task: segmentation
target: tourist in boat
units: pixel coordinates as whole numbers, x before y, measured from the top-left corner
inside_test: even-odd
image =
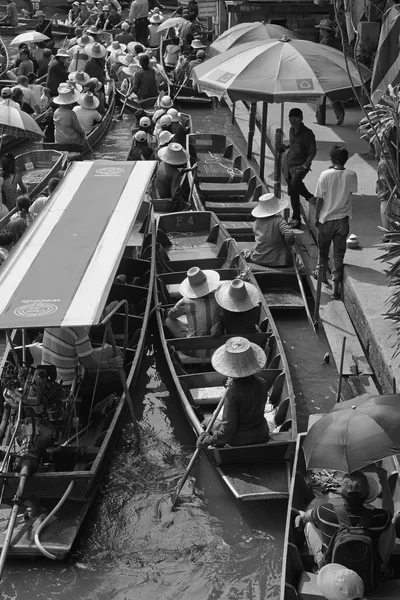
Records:
[[[85,51],[89,58],[85,65],[85,72],[92,78],[94,77],[98,79],[98,81],[104,85],[106,77],[106,73],[105,69],[106,63],[105,57],[107,52],[105,47],[101,44],[97,42],[93,42],[85,47]]]
[[[168,131],[172,133],[171,127],[172,123],[172,119],[170,115],[166,114],[165,114],[158,120],[155,126],[154,130],[154,134],[158,139],[158,137],[162,131]],[[183,147],[186,144],[182,144]]]
[[[132,91],[137,95],[139,99],[144,99],[158,96],[158,88],[155,71],[150,64],[150,57],[146,54],[139,55],[139,63],[140,67],[134,74],[132,84]]]
[[[197,441],[197,448],[204,448],[210,445],[220,446],[226,444],[233,446],[244,445],[269,442],[269,427],[264,415],[265,406],[268,398],[268,387],[263,378],[256,376],[266,365],[266,355],[262,348],[242,337],[232,337],[222,347],[217,349],[211,359],[212,365],[217,372],[224,376],[233,378],[231,385],[227,388],[222,414],[222,419],[215,423],[210,433],[202,432]]]
[[[180,144],[172,142],[167,147],[161,148],[158,152],[158,156],[160,163],[157,170],[156,181],[156,188],[158,191],[158,197],[163,198],[171,198],[171,207],[170,212],[186,210],[191,209],[187,201],[189,192],[187,177],[183,177],[186,172],[186,167],[188,162],[189,156]]]
[[[79,43],[67,51],[71,58],[70,63],[68,67],[68,72],[84,71],[87,62],[89,57],[85,51],[85,47]],[[87,44],[93,43],[86,40],[93,40],[92,36],[85,35],[79,38],[82,42],[87,41]]]
[[[108,20],[110,15],[110,9],[108,5],[104,5],[100,14],[95,24],[96,28],[100,30],[105,30],[106,25],[108,24]]]
[[[90,25],[91,10],[90,9],[86,2],[82,2],[80,5],[80,12],[75,20],[73,24],[74,27],[78,26],[83,27]]]
[[[252,284],[239,279],[235,279],[232,281],[227,281],[221,284],[215,294],[216,300],[221,310],[218,315],[216,322],[211,331],[212,336],[218,338],[225,334],[236,334],[241,335],[246,334],[257,333],[260,313],[260,294],[256,287]]]
[[[17,71],[17,75],[23,75],[27,76],[29,72],[30,73],[34,71],[34,66],[32,60],[30,60],[30,54],[28,50],[26,49],[22,49],[19,55],[20,59],[20,62]]]
[[[65,45],[63,46],[68,49],[72,48],[74,46],[78,43],[78,39],[84,34],[82,27],[76,27],[74,32],[74,36],[71,38],[67,40],[65,40]],[[87,33],[91,33],[90,32],[88,27]]]
[[[187,271],[187,276],[180,285],[179,292],[183,298],[177,302],[175,306],[168,311],[165,321],[165,325],[169,330],[174,338],[182,338],[209,335],[216,320],[219,308],[215,298],[215,293],[220,283],[220,276],[216,271],[210,270],[203,270],[195,266]],[[184,315],[187,317],[187,325],[178,318]]]
[[[20,105],[12,99],[12,89],[8,87],[4,87],[1,91],[1,96],[0,105],[7,106],[20,110]]]
[[[149,5],[148,0],[133,0],[131,5],[129,14],[128,19],[129,23],[134,23],[135,29],[135,37],[138,42],[145,45],[147,40],[147,33],[148,19]]]
[[[180,117],[180,113],[174,108],[168,109],[167,115],[171,116],[171,120],[170,131],[175,135],[175,141],[179,143],[184,147],[186,147],[187,136],[188,132],[186,128],[182,123]]]
[[[258,206],[252,210],[252,214],[255,218],[253,228],[255,239],[255,244],[251,250],[243,253],[247,260],[267,267],[284,267],[292,265],[291,249],[295,242],[295,237],[292,229],[280,214],[283,210],[289,207],[289,200],[279,199],[273,194],[269,194],[265,194],[259,198]]]
[[[16,201],[18,194],[18,187],[23,194],[27,194],[28,190],[25,184],[23,183],[21,175],[16,167],[14,154],[8,151],[4,156],[1,162],[0,181],[0,188],[2,201],[8,210],[12,210],[16,205]]]
[[[50,107],[51,103],[51,97],[49,88],[45,87],[43,87],[42,96],[41,94],[40,103],[41,112],[44,112]]]
[[[87,136],[102,119],[102,115],[98,112],[99,100],[94,96],[92,92],[86,92],[79,97],[77,101],[79,105],[73,108],[73,110],[77,116],[79,123]]]
[[[116,6],[111,2],[110,1],[109,8],[109,16],[105,24],[104,29],[107,31],[111,31],[117,28],[118,28],[119,25],[121,21],[121,17],[117,10]]]
[[[43,49],[42,58],[38,59],[38,70],[37,68],[38,83],[46,83],[47,75],[50,63],[53,57],[53,52],[48,48]]]
[[[84,92],[92,92],[95,97],[99,100],[99,105],[97,109],[100,114],[104,116],[105,112],[106,114],[105,96],[102,84],[99,81],[96,77],[92,77],[84,87]]]
[[[168,74],[175,69],[178,63],[180,53],[179,38],[176,36],[171,39],[171,43],[166,45],[163,60],[165,68]]]
[[[168,144],[175,141],[174,136],[171,132],[166,131],[162,131],[158,137],[157,154],[160,149],[170,145]]]
[[[20,89],[23,94],[24,102],[30,105],[35,113],[40,113],[40,102],[38,105],[34,98],[33,91],[29,87],[29,82],[26,76],[21,75],[17,77],[16,83],[13,89],[13,95],[16,89]]]
[[[117,41],[121,44],[123,44],[127,45],[130,43],[135,41],[135,39],[131,32],[131,27],[129,23],[125,21],[121,23],[121,33],[119,33],[115,36],[114,37],[115,41]]]
[[[7,0],[7,5],[0,5],[0,8],[5,9],[6,13],[4,17],[0,20],[0,24],[5,26],[16,27],[18,24],[18,12],[16,4],[13,0]]]
[[[25,220],[27,228],[33,222],[33,218],[30,212],[31,200],[29,194],[25,194],[18,197],[16,202],[16,206],[18,210],[15,214],[10,217],[10,222],[17,219],[21,218],[21,219]]]
[[[52,97],[58,95],[58,88],[60,84],[65,82],[68,80],[68,76],[67,61],[70,57],[67,51],[61,48],[57,52],[50,64],[48,70],[46,82],[46,87],[50,88],[50,93]]]
[[[32,116],[35,112],[31,105],[29,104],[25,101],[23,91],[18,87],[14,87],[12,91],[12,98],[14,102],[15,102],[20,105],[20,110]]]
[[[13,245],[13,236],[9,230],[5,231],[0,231],[0,268],[8,257]],[[0,218],[2,218],[3,214]]]
[[[41,99],[44,88],[42,85],[37,83],[37,77],[35,73],[32,72],[27,75],[29,89],[32,91],[32,98],[33,104],[39,110],[34,112],[41,112]]]
[[[174,105],[172,100],[170,96],[169,95],[165,95],[160,99],[159,103],[159,107],[155,112],[152,118],[154,124],[156,124],[163,115],[167,114],[169,109],[173,108]]]
[[[195,68],[196,67],[203,63],[204,63],[206,56],[206,52],[203,50],[199,50],[196,52],[196,56],[195,60],[192,60],[188,63],[187,68],[187,75],[188,83],[192,88],[193,86],[193,72]]]
[[[86,137],[76,114],[72,109],[80,97],[79,92],[72,87],[67,85],[61,85],[58,91],[58,95],[52,101],[60,107],[54,113],[53,118],[55,131],[54,136],[56,144],[62,148],[71,152],[82,152]]]
[[[164,21],[163,17],[158,13],[154,13],[149,19],[150,22],[148,26],[147,46],[153,50],[153,55],[157,58],[159,55],[159,49],[161,38],[162,32],[158,32],[159,25]]]
[[[34,220],[40,213],[48,202],[51,195],[57,187],[61,180],[60,178],[56,177],[55,178],[51,178],[48,184],[47,189],[47,193],[48,194],[44,193],[35,200],[30,207],[30,214]]]
[[[154,160],[154,153],[148,142],[147,136],[144,131],[137,131],[133,137],[131,148],[127,159],[128,161],[147,160]]]
[[[72,4],[68,14],[67,22],[72,26],[78,17],[80,13],[81,9],[80,8],[80,3],[76,0],[72,3]]]
[[[26,58],[25,54],[28,54],[28,58],[32,61],[33,65],[32,71],[37,72],[38,68],[38,63],[36,59],[32,53],[26,42],[22,42],[18,47],[18,55],[14,62],[14,67],[15,69],[19,68],[20,65]],[[24,56],[20,57],[22,52],[24,53]]]
[[[55,42],[53,37],[52,26],[52,20],[46,18],[45,14],[42,10],[38,10],[34,15],[38,20],[35,30],[40,33],[47,36],[49,39],[44,42],[47,48],[54,48]]]

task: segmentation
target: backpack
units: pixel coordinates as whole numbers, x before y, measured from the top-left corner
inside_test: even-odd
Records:
[[[370,592],[375,587],[379,580],[380,574],[380,561],[376,545],[372,540],[368,531],[372,524],[373,511],[365,509],[356,526],[352,525],[346,510],[344,506],[334,506],[335,511],[339,525],[339,528],[332,537],[325,553],[325,559],[326,563],[338,563],[354,571],[363,579],[365,592],[366,593]]]

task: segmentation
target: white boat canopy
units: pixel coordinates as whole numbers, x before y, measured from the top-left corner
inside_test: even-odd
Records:
[[[138,215],[156,165],[156,161],[125,162],[99,160],[74,163],[37,219],[33,222],[0,270],[0,329],[69,326],[88,326],[99,323],[117,268]]]

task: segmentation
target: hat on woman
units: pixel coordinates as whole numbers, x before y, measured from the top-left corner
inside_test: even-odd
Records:
[[[83,88],[82,86],[75,81],[68,80],[68,81],[60,83],[58,87],[58,91],[62,88],[66,87],[68,88],[77,90],[78,92],[82,92]]]
[[[160,107],[165,109],[169,109],[173,107],[173,102],[170,96],[166,95],[162,97],[160,103]]]
[[[167,115],[169,115],[170,116],[173,123],[178,122],[180,122],[179,112],[174,108],[172,108],[167,111]]]
[[[58,88],[58,96],[52,99],[54,103],[60,105],[67,105],[72,104],[77,102],[80,97],[79,91],[73,87],[69,85],[64,85],[63,87],[61,84]]]
[[[98,98],[94,96],[92,92],[86,92],[77,100],[78,104],[83,108],[91,110],[95,110],[99,106],[100,102]]]
[[[118,58],[118,62],[126,66],[129,66],[133,64],[136,65],[138,65],[138,61],[137,60],[133,55],[129,54],[125,55],[126,54],[121,54]]]
[[[106,48],[108,52],[112,52],[117,51],[125,52],[126,48],[126,44],[123,44],[117,41],[114,41]]]
[[[315,28],[324,29],[330,31],[335,31],[333,26],[333,22],[329,19],[322,19],[319,24],[314,26]]]
[[[78,70],[78,71],[71,72],[68,77],[68,81],[75,82],[83,86],[87,85],[90,79],[90,76],[82,70]]]
[[[279,199],[272,193],[268,193],[260,196],[257,207],[252,210],[251,214],[256,218],[270,217],[280,212],[285,209],[289,206],[289,199],[285,200],[283,198]]]
[[[134,63],[132,64],[131,64],[127,67],[123,67],[121,68],[122,72],[129,76],[133,76],[136,72],[138,69],[138,65]]]
[[[147,140],[147,134],[143,131],[137,131],[134,136],[134,138],[137,142],[141,143],[142,142],[146,142]]]
[[[164,146],[167,144],[169,144],[174,137],[174,134],[166,130],[162,130],[158,136],[159,146]]]
[[[94,42],[94,38],[90,35],[87,35],[86,33],[79,38],[77,40],[78,45],[84,47]]]
[[[257,344],[253,343],[242,337],[232,337],[224,345],[216,350],[211,359],[212,365],[217,372],[228,377],[247,377],[260,371],[266,365],[266,356],[264,351]]]
[[[90,34],[97,35],[101,33],[101,32],[95,25],[91,25],[86,31],[86,34]]]
[[[168,127],[171,125],[172,121],[172,119],[170,115],[168,114],[166,114],[162,116],[161,117],[159,120],[160,127]]]
[[[148,128],[151,127],[151,122],[149,118],[145,116],[144,116],[140,118],[139,122],[139,126],[144,128]]]
[[[85,46],[85,50],[86,54],[90,57],[97,58],[103,58],[106,54],[107,52],[105,47],[101,44],[97,42],[92,43]]]
[[[158,157],[163,161],[168,164],[175,165],[179,165],[184,164],[189,160],[189,155],[183,148],[180,143],[170,143],[167,147],[161,148],[158,152]]]
[[[202,42],[202,41],[197,39],[193,39],[191,43],[191,47],[194,49],[198,50],[203,49],[206,47]]]
[[[70,58],[70,56],[67,51],[63,48],[59,48],[55,56],[57,57]]]
[[[162,23],[164,19],[163,18],[159,13],[154,13],[149,19],[150,23],[157,24],[158,24]]]
[[[243,312],[248,311],[256,307],[260,301],[260,294],[256,287],[252,284],[239,279],[235,279],[232,281],[226,281],[220,286],[215,295],[217,303],[223,308],[232,312]]]
[[[101,89],[102,85],[99,80],[95,77],[91,77],[87,83],[85,87],[89,87],[95,91],[99,91]]]
[[[330,563],[321,568],[317,577],[317,584],[319,592],[328,600],[353,600],[358,599],[363,600],[364,592],[364,585],[360,576],[354,571],[346,568],[340,564]]]
[[[220,280],[220,274],[213,270],[203,270],[198,267],[192,267],[187,272],[187,276],[179,287],[179,292],[183,297],[192,299],[204,297],[218,288]]]

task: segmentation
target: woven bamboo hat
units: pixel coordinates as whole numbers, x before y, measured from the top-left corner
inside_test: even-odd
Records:
[[[106,48],[108,52],[113,52],[119,50],[123,52],[125,52],[127,46],[124,44],[117,41],[114,41]]]
[[[94,38],[90,35],[87,35],[86,33],[76,40],[79,46],[84,47],[94,42]]]
[[[66,58],[70,58],[70,56],[67,51],[63,48],[59,48],[55,56],[58,57]]]
[[[138,66],[138,62],[136,58],[131,54],[122,54],[118,56],[118,62],[119,62],[125,66],[135,65]]]
[[[83,108],[91,110],[95,110],[99,106],[100,102],[98,98],[94,96],[92,92],[86,92],[77,100],[78,104]]]
[[[91,34],[96,35],[100,34],[101,32],[95,25],[91,25],[86,31],[87,34]]]
[[[58,88],[58,94],[53,100],[54,103],[60,105],[69,105],[77,102],[81,94],[74,87],[67,85],[61,86],[61,84]]]
[[[106,54],[107,52],[105,47],[101,44],[97,42],[92,43],[85,46],[85,50],[86,54],[90,57],[97,58],[103,58]]]
[[[156,24],[158,25],[162,23],[164,19],[163,18],[160,13],[154,13],[149,19],[150,23]]]
[[[232,281],[226,281],[220,286],[216,293],[216,302],[223,308],[232,312],[243,312],[248,311],[256,307],[260,301],[260,294],[256,287],[252,284],[239,279],[235,279]]]
[[[121,68],[122,72],[129,76],[133,76],[138,69],[139,68],[137,64],[130,64],[129,66]]]
[[[193,267],[188,270],[186,279],[180,284],[179,291],[182,296],[191,299],[204,297],[218,288],[220,280],[220,276],[216,271],[210,270],[203,270],[198,267]]]
[[[259,199],[258,206],[252,210],[252,215],[257,218],[268,217],[275,215],[287,208],[289,205],[289,199],[285,200],[281,198],[280,200],[272,193],[262,195]]]
[[[266,365],[266,356],[262,348],[243,337],[232,337],[224,345],[216,350],[211,359],[212,365],[216,371],[223,375],[230,377],[247,377],[260,371]]]
[[[163,161],[168,164],[175,165],[181,165],[186,164],[189,158],[189,154],[183,148],[179,143],[172,142],[165,147],[160,149],[158,152],[158,157]]]
[[[78,85],[85,86],[89,82],[90,78],[88,74],[81,70],[71,72],[68,77],[69,82],[74,82],[80,84]]]

